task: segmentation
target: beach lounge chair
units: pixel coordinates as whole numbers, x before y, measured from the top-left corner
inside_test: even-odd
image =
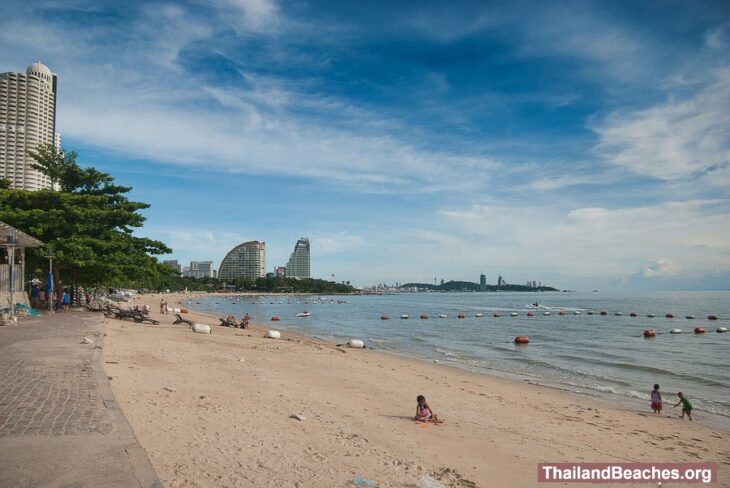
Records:
[[[173,324],[185,323],[191,326],[194,325],[194,321],[187,319],[183,318],[179,313],[176,313],[175,316],[176,318]]]

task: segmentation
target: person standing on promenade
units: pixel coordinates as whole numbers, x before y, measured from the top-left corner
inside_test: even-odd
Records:
[[[67,313],[69,305],[70,301],[70,298],[68,290],[64,290],[63,295],[62,301],[63,303],[63,311]]]
[[[692,421],[691,412],[693,407],[689,400],[684,396],[682,392],[678,392],[677,395],[679,398],[679,402],[673,407],[675,408],[681,404],[682,404],[682,413],[681,418],[685,418],[684,417],[686,413],[690,421]]]
[[[659,390],[659,385],[655,384],[653,389],[651,393],[651,407],[653,411],[657,414],[661,414],[662,408],[663,407],[661,394]]]

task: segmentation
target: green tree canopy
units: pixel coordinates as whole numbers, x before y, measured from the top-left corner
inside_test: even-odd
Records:
[[[76,153],[60,151],[50,145],[41,145],[31,155],[36,161],[34,167],[48,176],[61,191],[48,190],[32,191],[13,189],[0,189],[0,220],[42,240],[54,249],[54,273],[58,283],[89,286],[147,287],[156,288],[173,276],[174,271],[160,264],[154,255],[171,253],[170,249],[162,242],[134,235],[134,229],[141,228],[146,218],[138,212],[149,207],[148,204],[129,200],[126,195],[132,188],[115,185],[113,177],[92,167],[79,167]],[[46,265],[45,250],[32,250],[27,257],[28,270],[40,272]]]

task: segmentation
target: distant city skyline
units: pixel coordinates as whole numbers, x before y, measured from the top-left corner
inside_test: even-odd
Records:
[[[16,72],[39,58],[58,75],[56,131],[62,133],[65,149],[78,151],[80,162],[112,174],[119,184],[133,186],[132,199],[151,203],[141,234],[167,243],[180,263],[217,258],[252,236],[267,236],[267,272],[289,261],[292,243],[305,234],[312,244],[311,275],[361,285],[388,282],[432,282],[434,276],[473,282],[480,273],[505,275],[512,284],[537,279],[563,289],[730,289],[730,164],[730,15],[725,2],[510,2],[378,4],[345,1],[334,5],[308,1],[292,6],[272,0],[253,2],[77,2],[73,6],[6,0],[0,22],[0,72]]]

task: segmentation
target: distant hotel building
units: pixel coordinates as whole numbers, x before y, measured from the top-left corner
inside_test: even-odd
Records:
[[[297,243],[286,267],[286,277],[299,278],[310,278],[310,244],[308,238],[300,238]]]
[[[47,176],[32,168],[33,159],[28,155],[28,151],[33,150],[40,144],[48,144],[60,146],[60,137],[55,134],[56,111],[57,77],[43,64],[39,62],[29,65],[25,73],[6,72],[0,74],[0,177],[9,180],[13,188],[29,190],[51,189],[51,181]]]
[[[265,267],[265,242],[253,241],[249,241],[241,244],[233,248],[225,257],[221,263],[218,273],[218,279],[225,281],[231,281],[241,277],[255,280],[255,279],[266,276]]]
[[[487,287],[486,275],[485,274],[481,274],[480,277],[479,290],[483,292],[484,291],[486,291]]]
[[[212,278],[216,277],[216,273],[213,267],[213,261],[191,261],[190,266],[186,268],[183,274],[188,277],[195,278]]]

